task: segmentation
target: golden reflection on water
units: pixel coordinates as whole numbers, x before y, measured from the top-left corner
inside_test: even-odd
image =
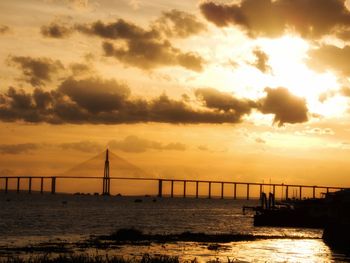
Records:
[[[158,254],[162,254],[175,256],[179,256],[182,262],[186,261],[189,262],[196,258],[197,262],[202,263],[210,261],[215,262],[227,263],[229,258],[231,262],[306,262],[340,262],[346,259],[339,255],[335,261],[332,252],[324,242],[320,239],[272,239],[268,240],[263,240],[243,242],[236,242],[219,244],[183,242],[168,244],[147,246],[134,248],[129,246],[121,248],[117,253],[132,255],[136,256],[137,254],[142,255],[143,253]]]

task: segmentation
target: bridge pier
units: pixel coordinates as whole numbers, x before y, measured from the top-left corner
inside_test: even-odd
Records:
[[[40,193],[43,194],[44,186],[44,179],[45,178],[41,177],[40,189]]]
[[[276,188],[275,184],[274,186],[273,184],[273,194],[275,197]]]
[[[263,186],[261,183],[259,186],[259,196],[261,197],[263,190]]]
[[[184,185],[183,186],[183,198],[186,198],[186,185],[187,181],[183,181]]]
[[[221,186],[221,199],[225,198],[224,197],[224,184],[222,181]]]
[[[238,184],[234,183],[234,188],[233,193],[234,191],[233,196],[234,200],[238,199],[237,198],[237,194],[236,196],[237,192],[237,188],[236,190],[237,186],[237,185]]]
[[[5,193],[8,193],[8,177],[6,177],[5,180]]]
[[[163,180],[161,179],[159,179],[158,182],[158,197],[162,197],[162,184]]]
[[[248,201],[250,197],[249,196],[249,190],[250,184],[247,183],[247,194],[246,198]]]
[[[171,180],[171,198],[175,197],[174,196],[174,182],[175,181]]]
[[[289,198],[288,185],[286,185],[286,189],[285,192],[286,190],[285,195],[285,199],[287,200]]]
[[[209,187],[208,192],[208,198],[211,199],[211,182],[209,182],[209,186],[207,187]]]
[[[19,193],[20,189],[20,177],[17,177],[17,193]]]
[[[28,193],[31,194],[32,190],[32,179],[30,176],[28,184]]]
[[[302,200],[302,188],[303,187],[299,186],[299,200]]]
[[[198,194],[199,190],[199,183],[200,182],[196,181],[196,198],[200,197],[199,196]]]
[[[51,180],[51,194],[55,194],[56,192],[56,177],[52,177]]]
[[[316,195],[315,191],[316,187],[317,186],[313,186],[313,199],[315,199]]]

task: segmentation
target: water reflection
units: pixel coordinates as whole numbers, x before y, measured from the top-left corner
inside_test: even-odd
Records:
[[[218,261],[227,263],[229,258],[231,262],[349,262],[349,258],[347,258],[343,255],[339,254],[333,254],[327,245],[320,239],[303,239],[299,240],[291,239],[276,239],[274,240],[264,240],[244,242],[235,242],[224,244],[202,244],[187,242],[180,242],[175,244],[155,245],[140,247],[134,247],[126,246],[117,251],[111,252],[120,255],[130,255],[139,256],[144,253],[159,254],[165,254],[169,255],[180,256],[181,261],[190,261],[196,258],[198,262]]]

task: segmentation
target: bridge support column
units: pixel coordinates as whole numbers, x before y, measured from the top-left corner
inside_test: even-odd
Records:
[[[28,184],[28,193],[31,194],[32,188],[32,179],[30,176]]]
[[[41,177],[40,191],[41,194],[43,194],[44,186],[44,179],[45,178]]]
[[[313,198],[314,200],[316,196],[315,189],[316,191],[316,186],[313,186]]]
[[[162,197],[162,184],[163,180],[159,179],[158,182],[158,197]]]
[[[250,185],[248,183],[247,186],[247,194],[246,199],[249,200],[249,189]]]
[[[326,188],[326,192],[328,195],[329,191],[329,187]]]
[[[200,182],[196,181],[196,198],[200,197],[199,196],[199,193],[198,195],[199,191],[199,183]]]
[[[276,188],[275,184],[274,186],[273,184],[273,194],[275,197]]]
[[[52,177],[51,180],[51,194],[55,194],[56,192],[56,177]]]
[[[183,188],[183,198],[186,198],[186,185],[187,181],[182,182],[184,183]]]
[[[288,190],[288,186],[287,184],[286,188],[285,192],[286,190],[285,196],[286,201],[289,197],[288,192],[289,194]]]
[[[171,198],[175,197],[174,196],[174,182],[172,179],[171,184]]]
[[[238,184],[234,183],[233,196],[234,200],[238,199],[237,198],[237,194],[236,196],[237,192],[237,185]]]
[[[17,177],[17,193],[19,193],[20,189],[20,177]]]
[[[260,184],[259,189],[259,197],[261,197],[263,190],[263,188],[262,190],[263,186],[264,185]]]
[[[209,187],[208,192],[208,197],[210,200],[211,196],[211,182],[209,182],[209,186],[207,187]]]
[[[6,177],[5,180],[5,193],[8,193],[8,177]]]
[[[299,200],[302,200],[302,188],[303,187],[299,186]]]
[[[224,184],[222,181],[221,186],[221,199],[225,198],[224,197]]]

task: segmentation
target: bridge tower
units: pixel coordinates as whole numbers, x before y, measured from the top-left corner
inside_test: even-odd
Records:
[[[103,186],[103,190],[102,194],[105,195],[110,195],[110,186],[109,163],[109,153],[107,148],[106,152],[106,156],[104,169]]]

